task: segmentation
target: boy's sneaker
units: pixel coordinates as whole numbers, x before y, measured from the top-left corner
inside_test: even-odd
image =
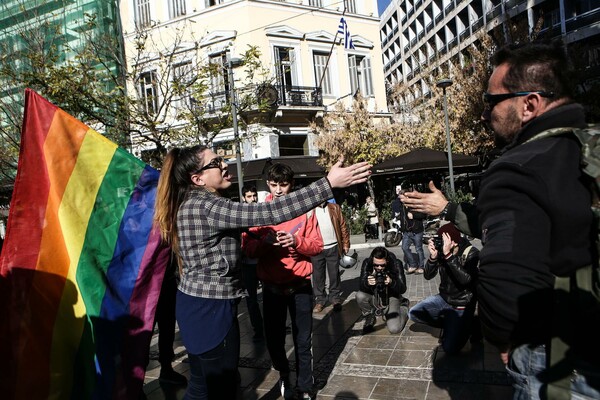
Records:
[[[281,396],[285,399],[293,399],[294,397],[294,392],[291,384],[287,378],[283,378],[279,380],[278,384],[280,388]]]

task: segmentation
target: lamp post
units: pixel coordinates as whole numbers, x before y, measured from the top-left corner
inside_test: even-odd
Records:
[[[233,68],[242,65],[242,59],[238,58],[232,58],[228,52],[227,63],[228,77],[229,85],[233,127],[234,141],[236,156],[236,167],[238,182],[239,200],[242,201],[243,199],[242,189],[243,185],[243,176],[241,158],[238,124],[236,95],[234,85],[234,79]]]
[[[447,103],[446,88],[452,85],[453,81],[450,79],[442,79],[437,82],[436,86],[443,89],[444,108],[446,131],[447,150],[448,156],[449,174],[450,184],[450,188],[453,195],[455,192],[452,155],[449,122],[448,118]]]

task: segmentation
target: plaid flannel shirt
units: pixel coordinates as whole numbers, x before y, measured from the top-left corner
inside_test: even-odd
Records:
[[[229,299],[241,297],[244,292],[241,281],[241,249],[240,242],[242,229],[253,226],[275,225],[307,212],[334,195],[327,179],[322,178],[314,183],[268,203],[240,203],[221,197],[201,188],[190,190],[179,208],[177,215],[177,225],[180,250],[183,261],[183,273],[178,287],[180,291],[191,296],[220,299]]]

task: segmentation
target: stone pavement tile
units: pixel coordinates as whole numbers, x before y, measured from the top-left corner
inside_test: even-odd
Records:
[[[330,379],[326,387],[319,391],[318,395],[318,399],[369,399],[372,392],[379,379],[380,378],[374,377],[348,376],[335,376],[335,379]]]
[[[397,345],[400,340],[400,336],[387,336],[367,335],[363,335],[360,339],[356,345],[357,348],[384,349],[392,350],[396,348]]]
[[[395,350],[391,353],[387,366],[393,366],[409,368],[422,368],[431,369],[433,362],[434,352],[430,350]]]
[[[389,350],[372,349],[368,349],[354,348],[342,363],[354,364],[369,365],[373,365],[386,366],[390,358],[391,354]]]
[[[430,350],[436,348],[438,345],[438,339],[424,336],[404,336],[399,338],[396,348],[398,350]]]
[[[425,400],[428,386],[428,382],[421,380],[404,380],[380,378],[376,384],[370,397],[370,399],[386,400]]]

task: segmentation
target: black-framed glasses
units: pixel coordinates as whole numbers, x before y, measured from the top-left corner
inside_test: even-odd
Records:
[[[494,106],[503,101],[511,98],[518,97],[526,96],[530,94],[537,94],[543,97],[550,98],[554,96],[554,92],[538,91],[523,91],[521,92],[516,92],[497,94],[493,94],[485,92],[483,93],[482,98],[485,105],[485,109],[488,111],[492,110]]]
[[[223,163],[224,161],[223,157],[215,157],[208,163],[197,171],[196,173],[199,173],[205,170],[209,169],[218,168],[223,171],[228,167],[223,167]]]

